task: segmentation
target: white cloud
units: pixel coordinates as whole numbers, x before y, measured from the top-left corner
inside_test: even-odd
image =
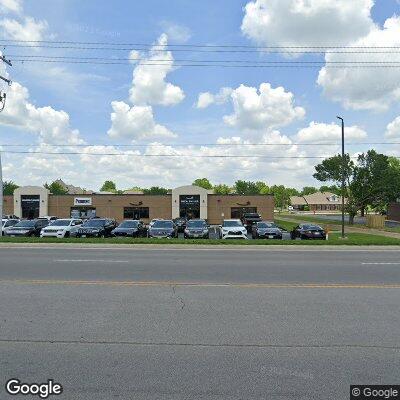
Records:
[[[206,108],[213,104],[221,105],[227,102],[231,96],[233,89],[228,87],[225,87],[220,89],[220,90],[217,94],[213,94],[209,92],[204,92],[199,94],[198,100],[196,106],[197,108],[202,109]]]
[[[27,40],[32,41],[39,41],[44,39],[44,35],[48,28],[48,25],[46,21],[37,21],[31,17],[25,17],[22,22],[20,22],[14,19],[9,19],[7,18],[0,20],[0,26],[2,29],[4,35],[8,38],[15,40],[19,40],[23,41]]]
[[[301,107],[294,107],[294,95],[290,92],[286,92],[283,87],[274,88],[268,83],[262,83],[258,90],[254,87],[249,87],[242,85],[233,91],[231,96],[234,109],[234,114],[224,117],[225,124],[244,130],[265,130],[285,126],[295,121],[304,117],[306,111]]]
[[[13,13],[17,13],[17,14],[22,12],[22,1],[20,0],[0,0],[0,13],[7,13],[11,12]]]
[[[370,13],[374,0],[255,0],[248,3],[245,7],[245,14],[242,25],[242,32],[248,37],[260,45],[297,46],[319,46],[347,44],[348,42],[367,34],[373,25]]]
[[[359,110],[367,110],[382,111],[387,109],[391,104],[400,100],[400,70],[398,67],[392,68],[350,68],[352,67],[330,68],[326,66],[319,71],[318,83],[323,89],[325,96],[344,105],[347,108]],[[349,46],[400,46],[400,17],[394,17],[386,20],[383,29],[376,27],[365,37],[350,44]],[[326,62],[347,62],[352,61],[363,62],[367,61],[380,62],[386,61],[393,62],[400,62],[400,53],[384,54],[356,54],[341,54],[327,53],[325,57]]]
[[[164,126],[155,123],[152,108],[151,106],[130,106],[123,102],[114,101],[112,104],[113,112],[111,115],[112,126],[108,133],[111,138],[126,138],[134,140],[141,139],[146,139],[160,137],[172,138],[177,136]]]
[[[297,141],[306,143],[308,142],[312,143],[335,142],[340,142],[341,138],[341,127],[337,124],[333,123],[329,124],[313,122],[311,122],[308,127],[301,129],[298,133],[296,137]],[[345,128],[345,135],[346,141],[357,141],[367,138],[367,133],[362,129],[357,126],[350,126]]]
[[[387,125],[387,127],[385,135],[386,138],[393,138],[400,139],[400,116],[396,118],[393,121]]]
[[[171,52],[167,50],[168,38],[166,34],[162,34],[147,56],[145,53],[141,55],[142,59],[133,71],[133,76],[132,87],[130,90],[130,101],[135,105],[159,105],[168,106],[175,105],[181,102],[185,96],[183,90],[179,87],[165,81],[167,76],[174,68],[174,59]],[[150,63],[163,65],[145,65]],[[136,56],[139,54],[135,52],[134,55]]]
[[[29,94],[28,89],[16,82],[8,89],[6,106],[4,110],[0,115],[0,125],[6,125],[37,134],[40,141],[48,143],[59,143],[64,142],[67,144],[74,144],[83,143],[78,130],[71,128],[69,114],[62,110],[58,111],[49,106],[45,107],[37,107],[29,102]]]
[[[189,28],[183,25],[179,24],[169,21],[163,20],[160,24],[163,29],[163,30],[171,41],[177,43],[184,43],[188,41],[191,37],[191,32]]]

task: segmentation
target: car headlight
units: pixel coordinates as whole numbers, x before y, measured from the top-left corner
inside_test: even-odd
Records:
[[[204,229],[203,230],[204,235],[205,234],[208,233],[208,229],[206,228]]]

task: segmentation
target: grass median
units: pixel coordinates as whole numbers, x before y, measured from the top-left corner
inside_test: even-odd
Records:
[[[304,245],[314,246],[329,245],[336,246],[334,245],[364,246],[373,245],[375,246],[396,245],[400,246],[400,239],[379,236],[360,233],[349,233],[346,240],[342,240],[337,233],[331,233],[328,240],[231,240],[209,239],[159,239],[137,238],[64,238],[66,239],[28,237],[24,238],[8,237],[4,237],[0,239],[0,243],[34,243],[38,244],[55,243],[64,243],[84,245],[85,244],[102,244],[106,245],[119,244],[133,245],[136,244],[144,244],[183,245],[214,245],[218,246],[231,245],[245,246],[254,245],[264,246],[283,245],[289,246]]]

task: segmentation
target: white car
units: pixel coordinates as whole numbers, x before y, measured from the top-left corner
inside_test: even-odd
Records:
[[[78,219],[59,219],[52,222],[47,226],[41,230],[40,237],[51,237],[62,238],[69,237],[71,229],[82,224],[82,220]]]
[[[4,233],[6,229],[15,225],[19,222],[19,219],[2,219],[1,234],[1,236],[4,236]]]
[[[248,239],[247,232],[247,231],[243,224],[241,220],[237,219],[228,219],[223,221],[223,223],[220,227],[220,237],[223,239]]]

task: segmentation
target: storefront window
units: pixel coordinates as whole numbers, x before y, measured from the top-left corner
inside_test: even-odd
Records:
[[[232,208],[231,209],[231,218],[234,219],[241,219],[244,213],[257,213],[257,208],[255,207],[234,207]]]
[[[71,218],[82,219],[88,219],[96,217],[96,208],[92,207],[75,207],[71,208]]]
[[[148,219],[149,217],[149,208],[147,207],[125,207],[124,210],[124,219],[135,219],[133,220]]]

